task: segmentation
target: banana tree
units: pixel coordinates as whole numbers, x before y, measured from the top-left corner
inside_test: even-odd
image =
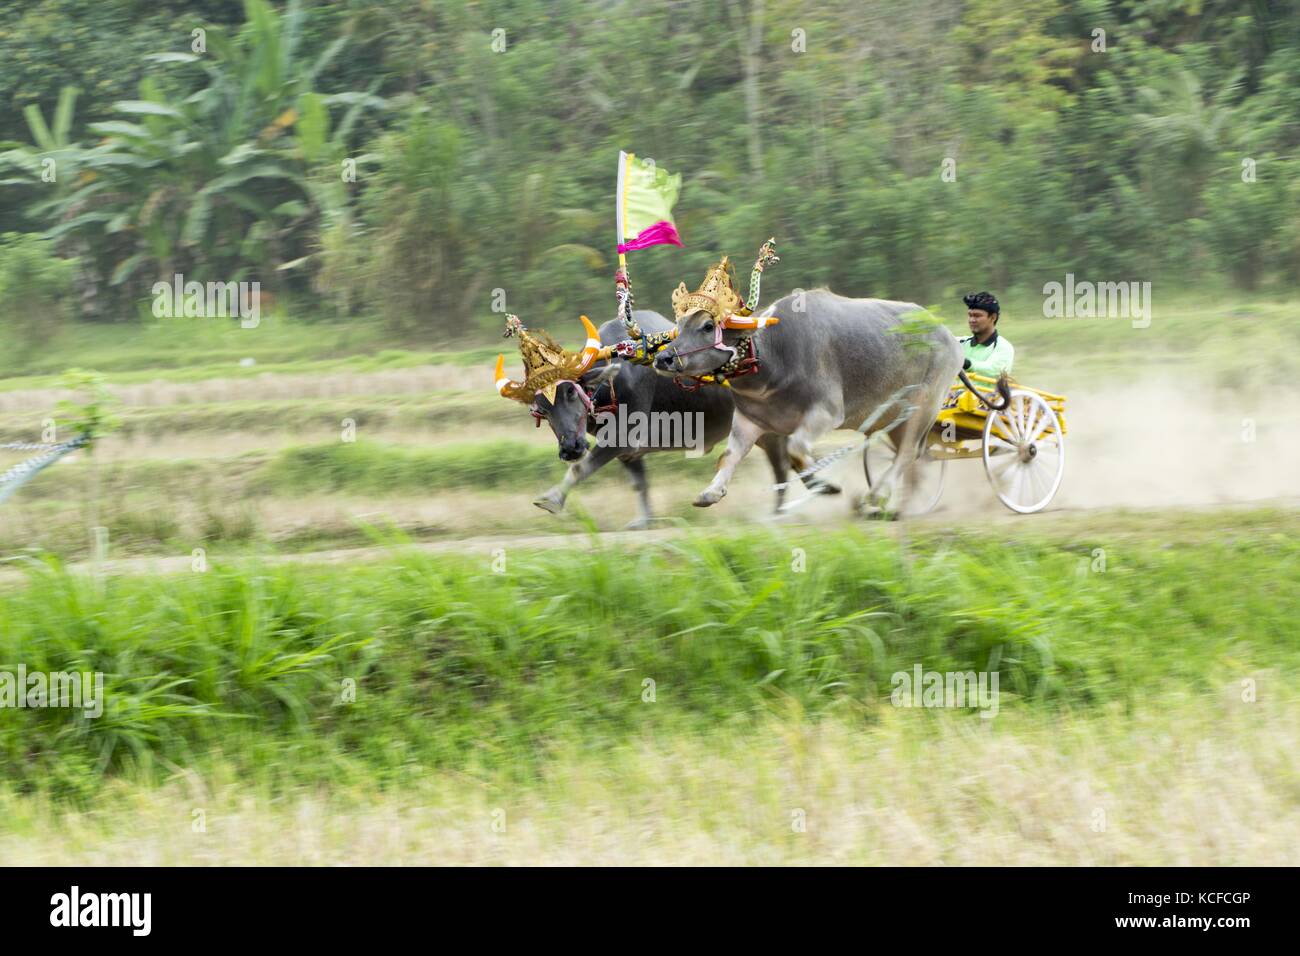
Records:
[[[68,141],[74,92],[61,98],[52,129],[47,129],[37,109],[27,116],[35,144],[0,155],[7,168],[22,170],[15,180],[31,186],[40,159],[53,158],[60,170],[61,186],[34,202],[30,214],[49,224],[48,236],[95,248],[93,260],[82,264],[129,299],[141,297],[140,289],[179,270],[229,282],[253,275],[274,286],[277,265],[301,259],[315,241],[317,228],[330,228],[347,216],[347,190],[328,185],[322,163],[340,153],[363,111],[385,105],[371,93],[321,94],[314,89],[319,76],[346,44],[342,36],[311,58],[302,47],[302,4],[293,0],[282,15],[264,0],[245,0],[246,23],[232,38],[210,32],[207,53],[168,52],[148,57],[158,70],[141,81],[139,99],[114,103],[114,117],[86,127],[102,139],[88,147]],[[329,109],[343,108],[342,120],[330,135]]]

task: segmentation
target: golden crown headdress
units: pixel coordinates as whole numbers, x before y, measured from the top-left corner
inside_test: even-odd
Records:
[[[723,256],[720,262],[710,269],[698,289],[690,293],[682,282],[672,294],[672,303],[676,317],[680,319],[694,310],[702,310],[711,314],[716,321],[720,321],[743,307],[743,301],[734,288],[731,267],[727,256]]]
[[[554,403],[557,384],[564,380],[575,381],[593,365],[601,349],[598,331],[585,315],[580,317],[588,336],[581,352],[571,353],[562,348],[543,330],[531,331],[524,327],[517,316],[507,315],[505,336],[517,336],[525,371],[525,380],[519,383],[509,379],[504,374],[504,355],[498,355],[495,374],[495,385],[498,393],[507,398],[530,405],[538,393],[543,394]]]

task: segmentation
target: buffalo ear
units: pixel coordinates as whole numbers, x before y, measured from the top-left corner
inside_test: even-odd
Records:
[[[610,382],[618,375],[622,367],[622,363],[611,362],[582,376],[582,382],[590,390]]]

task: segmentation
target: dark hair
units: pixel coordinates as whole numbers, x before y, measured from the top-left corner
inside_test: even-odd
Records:
[[[990,293],[986,291],[964,295],[963,300],[968,309],[979,309],[987,312],[991,315],[999,315],[1000,307],[996,298]]]

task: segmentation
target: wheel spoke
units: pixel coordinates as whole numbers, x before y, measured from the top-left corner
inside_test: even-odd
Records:
[[[1015,445],[1001,438],[994,434],[990,433],[988,444],[994,448],[1003,450],[1007,452],[1017,452],[1018,450]]]
[[[1053,423],[1053,417],[1050,413],[1050,409],[1045,406],[1040,410],[1041,413],[1040,418],[1036,421],[1035,428],[1031,431],[1030,438],[1031,441],[1036,441],[1046,434]]]
[[[999,479],[1005,478],[1010,468],[1014,465],[1018,463],[1018,457],[1014,455],[1009,454],[1004,456],[998,456],[991,461],[990,468],[991,472]]]
[[[1013,401],[1002,417],[1005,423],[1008,434],[1014,439],[1018,439],[1019,433],[1018,408],[1018,404]]]
[[[1023,488],[1026,481],[1025,467],[1017,467],[1015,471],[1014,483],[1011,494],[1012,499],[1019,505],[1023,499]],[[1018,463],[1018,465],[1023,465],[1023,463]]]
[[[1033,503],[1039,503],[1046,491],[1050,489],[1051,478],[1047,468],[1037,463],[1037,459],[1030,469],[1032,481],[1030,490],[1033,496]]]
[[[1026,396],[1021,398],[1019,405],[1019,414],[1018,419],[1019,433],[1018,437],[1024,439],[1028,433],[1028,419],[1033,407],[1032,401]]]
[[[1049,411],[1045,406],[1035,405],[1034,410],[1034,416],[1028,429],[1027,434],[1028,440],[1033,441],[1037,439],[1043,432],[1046,428],[1050,419],[1046,413]]]
[[[1006,434],[1011,441],[1015,442],[1018,438],[1015,421],[1010,409],[998,415],[996,423],[1000,430]]]

